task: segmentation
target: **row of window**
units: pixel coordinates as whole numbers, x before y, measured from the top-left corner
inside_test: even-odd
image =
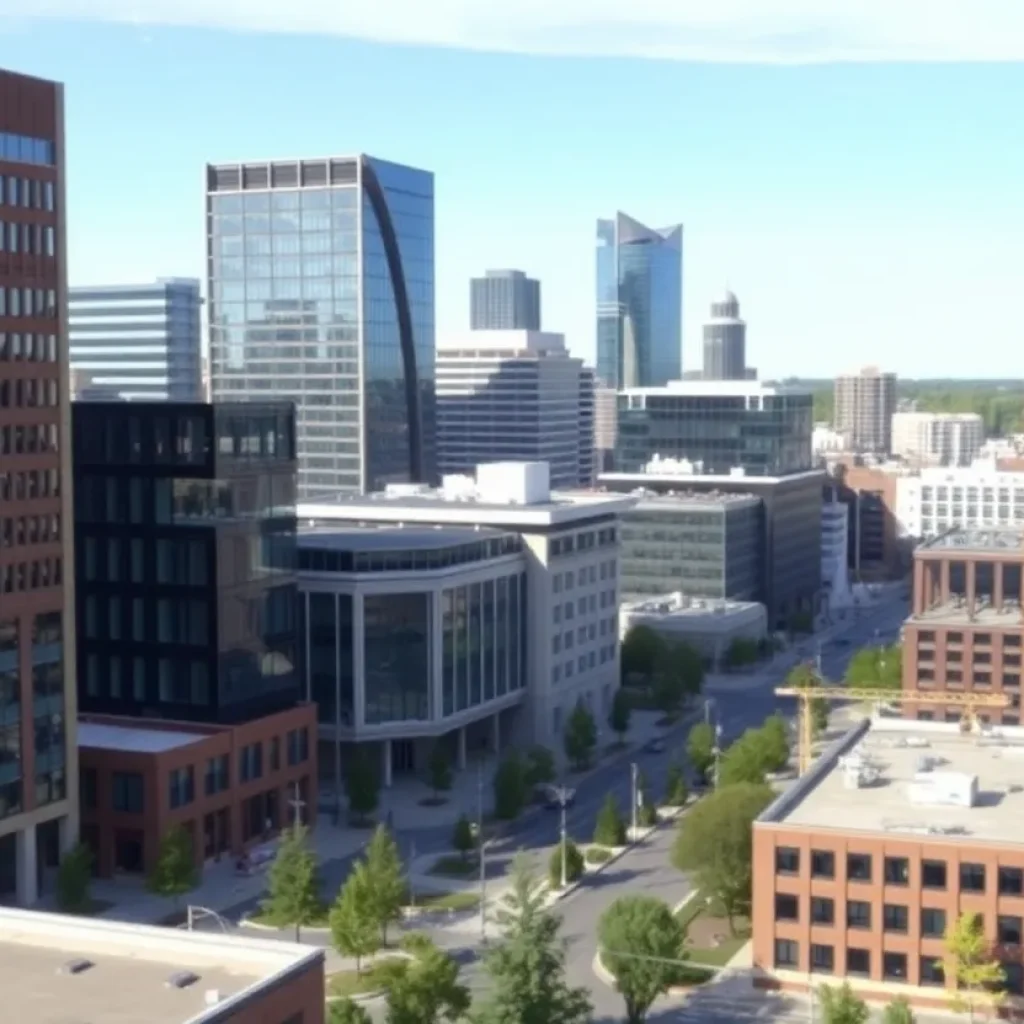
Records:
[[[117,641],[127,639],[125,612],[130,608],[130,639],[139,643],[153,640],[152,630],[147,631],[146,607],[143,599],[137,597],[123,601],[120,594],[115,594],[104,600],[91,593],[85,599],[83,617],[85,639],[106,638]],[[156,603],[156,638],[157,643],[203,646],[209,643],[209,606],[207,601],[198,599],[188,600],[161,598]],[[106,609],[101,622],[100,608]]]
[[[31,544],[56,542],[60,540],[60,518],[59,514],[10,518],[0,517],[0,547],[20,547]]]
[[[584,586],[598,580],[615,579],[616,571],[616,563],[614,559],[601,562],[600,566],[592,565],[582,567],[577,571],[569,570],[563,573],[556,573],[553,577],[553,593],[560,593],[564,590],[571,590],[575,585]]]
[[[9,175],[0,175],[0,206],[19,206],[26,209],[33,209],[53,212],[55,208],[55,194],[54,183]],[[13,151],[24,152],[27,144],[31,142],[34,152],[45,152],[44,147],[49,147],[49,159],[25,161],[35,163],[52,163],[52,143],[0,133],[0,159],[18,159],[7,154],[5,143],[13,139],[22,141],[20,145],[10,147]]]
[[[10,286],[6,288],[0,286],[0,317],[36,317],[57,318],[56,290],[52,289]]]
[[[129,659],[117,654],[106,656],[90,653],[85,658],[84,681],[85,693],[94,698],[130,699],[137,704],[143,704],[148,700],[146,659],[140,656]],[[180,658],[161,658],[157,660],[157,698],[160,703],[183,704],[207,707],[210,703],[209,669],[205,659],[185,659]]]
[[[920,888],[944,891],[947,887],[947,862],[940,860],[925,859],[920,862]],[[906,886],[910,884],[911,867],[909,858],[887,856],[883,858],[882,880],[886,886]],[[986,866],[980,863],[960,862],[959,867],[959,890],[963,892],[982,893],[986,891]],[[1000,866],[997,871],[998,895],[1020,896],[1024,893],[1024,868]],[[871,854],[847,853],[846,858],[846,877],[847,881],[868,882],[873,881],[873,858]],[[831,851],[811,850],[810,855],[810,876],[817,879],[834,879],[836,875],[836,854]],[[801,850],[790,847],[777,847],[776,852],[776,874],[789,876],[801,874]]]
[[[558,684],[563,678],[567,679],[572,678],[577,670],[581,673],[594,668],[599,664],[603,665],[615,659],[616,644],[609,644],[601,647],[584,655],[578,656],[575,666],[571,658],[562,665],[558,664],[553,666],[551,679],[553,684]]]
[[[56,453],[59,449],[59,426],[53,422],[45,424],[15,425],[0,425],[0,455],[12,455]]]
[[[29,332],[14,332],[0,331],[0,361],[58,362],[57,338],[55,334],[49,334]]]
[[[55,227],[46,225],[17,223],[0,219],[0,253],[7,252],[14,254],[38,255],[50,257],[55,257]]]
[[[553,539],[550,543],[549,550],[549,556],[553,558],[577,552],[582,552],[599,547],[607,547],[614,546],[617,542],[617,527],[608,527],[592,531],[583,532]]]
[[[6,472],[0,471],[0,502],[12,502],[60,496],[60,475],[58,469]]]
[[[993,641],[993,634],[986,632],[973,632],[966,635],[972,640],[974,647],[991,645]],[[998,636],[1004,648],[1020,648],[1022,644],[1020,634],[1000,633]],[[960,644],[964,642],[965,634],[960,631],[946,631],[943,635],[947,644]],[[917,634],[918,644],[934,644],[937,635],[931,630],[919,630]]]
[[[882,905],[882,930],[887,933],[906,934],[909,930],[910,908],[906,905],[886,903]],[[920,911],[920,933],[923,938],[942,938],[946,933],[947,922],[945,909],[924,907]],[[871,929],[873,922],[872,903],[860,900],[846,900],[845,925],[847,929]],[[1024,923],[1019,915],[1000,915],[997,919],[996,941],[1005,945],[1021,945]],[[810,924],[832,926],[836,925],[835,899],[826,897],[811,897],[809,907]],[[775,921],[800,921],[800,896],[778,893],[775,898]]]
[[[16,378],[12,380],[0,380],[0,408],[32,408],[55,407],[59,404],[59,385],[56,379],[43,380],[31,378]]]
[[[62,559],[58,557],[50,559],[42,559],[10,565],[0,565],[0,595],[48,588],[62,584]]]

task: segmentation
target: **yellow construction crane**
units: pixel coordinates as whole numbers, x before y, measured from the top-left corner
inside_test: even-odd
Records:
[[[1005,708],[1011,706],[1010,698],[1003,694],[989,694],[942,691],[898,690],[882,690],[833,686],[791,687],[787,686],[775,689],[775,695],[796,697],[799,701],[798,754],[799,773],[804,774],[812,762],[813,720],[811,705],[814,700],[871,702],[877,704],[935,704],[962,708],[961,727],[971,731],[977,726],[977,711],[981,708]]]

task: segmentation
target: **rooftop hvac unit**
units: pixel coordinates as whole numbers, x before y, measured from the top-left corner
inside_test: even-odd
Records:
[[[911,803],[919,805],[971,807],[976,803],[978,788],[977,776],[961,773],[932,771],[910,783],[908,797]]]

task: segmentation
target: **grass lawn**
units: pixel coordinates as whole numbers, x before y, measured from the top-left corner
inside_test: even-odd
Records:
[[[412,893],[407,893],[403,903],[409,906],[414,898],[416,908],[440,911],[465,911],[477,909],[479,905],[479,894],[475,892],[422,892],[416,891]]]
[[[301,927],[326,928],[330,922],[328,921],[329,909],[328,905],[324,904],[314,919]],[[275,927],[267,918],[263,910],[261,908],[249,916],[249,920],[254,924]],[[294,925],[289,925],[288,929],[294,931]]]
[[[677,914],[677,918],[686,931],[687,939],[686,947],[691,961],[696,965],[725,966],[750,938],[751,932],[749,920],[742,917],[735,920],[735,937],[730,932],[727,919],[718,907],[707,904],[702,896],[696,896]]]
[[[361,971],[347,970],[331,973],[327,979],[327,996],[344,997],[352,997],[377,992],[384,989],[397,972],[404,970],[409,962],[407,958],[390,956],[378,958],[364,967]]]
[[[470,878],[477,874],[479,865],[475,857],[463,857],[456,855],[446,855],[438,858],[431,867],[428,873],[433,875],[456,878]]]
[[[605,863],[611,858],[612,852],[608,849],[602,846],[594,846],[587,847],[585,854],[585,863],[592,865],[597,865]]]

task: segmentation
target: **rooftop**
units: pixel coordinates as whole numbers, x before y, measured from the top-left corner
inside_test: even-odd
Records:
[[[703,492],[684,489],[659,492],[640,487],[630,493],[639,499],[636,508],[641,511],[663,508],[677,509],[690,506],[698,506],[703,509],[710,507],[737,507],[760,506],[761,498],[753,494],[733,493],[714,491]]]
[[[322,950],[274,941],[71,917],[35,911],[0,909],[0,981],[8,1018],[21,1024],[139,1024],[198,1024],[229,1019],[265,988],[313,967],[324,958]],[[181,988],[172,977],[187,973],[196,977]]]
[[[977,528],[971,529],[955,528],[925,542],[918,547],[917,552],[923,554],[931,552],[1008,552],[1024,556],[1024,529],[1003,527],[999,528]]]
[[[77,731],[78,743],[80,747],[138,753],[160,753],[195,743],[207,738],[207,734],[106,724],[80,720]]]
[[[988,728],[980,735],[963,735],[957,723],[923,722],[899,718],[866,720],[835,742],[792,788],[775,801],[758,820],[825,830],[832,829],[893,836],[970,837],[972,842],[1024,843],[1024,728],[1007,726]],[[972,805],[958,801],[972,776],[978,782]],[[863,773],[859,785],[850,785],[850,775],[858,759]],[[927,792],[929,783],[945,793]]]
[[[629,396],[660,396],[725,397],[792,396],[811,396],[811,391],[807,387],[770,381],[746,380],[726,380],[687,379],[672,381],[662,386],[650,387],[635,387],[623,389],[620,393]]]
[[[395,550],[430,550],[494,539],[500,539],[509,535],[504,531],[484,527],[433,525],[357,525],[304,527],[298,533],[299,546],[305,548],[368,552]]]
[[[704,473],[702,462],[664,458],[656,458],[647,464],[642,472],[611,472],[598,474],[598,485],[632,484],[641,489],[648,483],[676,483],[684,489],[687,481],[716,484],[730,484],[745,483],[752,487],[802,479],[817,478],[824,480],[826,474],[823,469],[815,468],[778,477],[749,475],[740,467],[736,467],[728,474]]]
[[[627,616],[647,615],[659,617],[663,619],[696,619],[712,616],[722,616],[727,617],[739,614],[761,612],[765,609],[759,602],[739,601],[724,599],[694,598],[676,592],[654,597],[650,597],[624,602],[620,605],[620,615]]]
[[[519,352],[546,353],[555,352],[565,356],[569,355],[566,347],[564,334],[553,332],[522,329],[479,329],[438,337],[436,348],[439,354],[444,354],[452,351],[465,352],[507,351],[512,350]]]
[[[908,621],[918,626],[957,626],[995,630],[1020,627],[1022,623],[1022,612],[1020,607],[1012,604],[1009,600],[1005,600],[1003,609],[999,610],[990,604],[986,604],[976,601],[973,613],[969,608],[965,598],[955,596],[950,600],[910,616]]]

